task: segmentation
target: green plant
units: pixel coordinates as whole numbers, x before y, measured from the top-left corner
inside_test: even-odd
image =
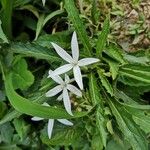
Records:
[[[89,149],[97,150],[104,149],[109,150],[118,149],[149,150],[150,117],[148,99],[146,95],[150,89],[150,54],[148,50],[138,52],[131,54],[124,52],[118,44],[109,41],[109,35],[111,31],[110,26],[111,15],[107,15],[101,29],[95,18],[92,23],[93,25],[91,38],[86,22],[80,14],[74,1],[67,0],[47,1],[44,8],[41,1],[21,0],[16,0],[9,2],[2,0],[1,5],[0,19],[2,23],[0,29],[0,63],[1,73],[0,102],[0,149],[32,149],[70,149]],[[67,50],[69,54],[71,50],[70,43],[72,32],[75,30],[79,38],[80,58],[93,57],[99,59],[100,61],[90,66],[81,68],[84,75],[83,80],[84,89],[82,92],[82,97],[77,97],[72,94],[70,98],[72,106],[73,115],[69,115],[64,108],[61,102],[56,101],[57,96],[49,98],[45,96],[45,93],[56,86],[55,82],[51,78],[47,78],[49,69],[53,70],[66,63],[57,55],[50,42],[56,43]],[[46,119],[71,119],[74,125],[69,127],[64,126],[56,123],[51,139],[47,137],[47,122],[43,121],[39,122],[30,121],[34,116]],[[96,12],[95,17],[100,18],[96,2],[91,5],[93,7],[91,11]],[[41,105],[45,102],[49,103],[50,107]],[[69,71],[69,76],[73,77],[73,73]],[[17,30],[13,25],[17,24]],[[29,16],[24,15],[25,13],[30,14]],[[56,10],[52,9],[54,5]],[[77,86],[75,82],[72,83]]]

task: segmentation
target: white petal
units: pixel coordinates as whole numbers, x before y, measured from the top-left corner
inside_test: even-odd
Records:
[[[66,110],[69,114],[73,116],[71,109],[71,103],[67,89],[68,88],[64,88],[63,91],[63,98],[64,106]]]
[[[82,93],[79,89],[74,86],[70,84],[68,84],[67,87],[67,89],[73,93],[74,94],[80,97],[82,97]]]
[[[63,86],[59,85],[50,90],[46,93],[46,97],[50,97],[54,96],[60,92],[61,90],[62,92],[62,87]]]
[[[45,6],[45,4],[46,0],[42,0],[43,6]]]
[[[64,59],[66,61],[70,63],[73,63],[73,58],[62,48],[56,44],[52,42],[51,43],[52,45],[56,51],[58,55]]]
[[[41,105],[46,106],[51,106],[47,103],[45,102]]]
[[[59,101],[61,101],[63,98],[63,94],[60,94],[57,99]]]
[[[49,140],[51,137],[54,124],[54,119],[49,119],[48,122],[48,127],[47,129]]]
[[[84,66],[95,63],[101,60],[97,59],[98,58],[85,58],[78,61],[78,63],[79,66]]]
[[[83,89],[83,83],[82,78],[81,71],[79,67],[80,66],[74,66],[73,71],[75,80],[80,88],[82,91]]]
[[[67,85],[70,81],[70,79],[68,75],[66,73],[65,75],[65,83],[67,83]]]
[[[50,70],[49,71],[48,79],[50,76],[55,82],[59,84],[63,84],[64,82],[60,76],[58,75],[54,75],[54,71]]]
[[[72,126],[74,124],[66,119],[57,119],[59,122],[65,125]]]
[[[32,117],[31,120],[35,121],[39,121],[43,120],[43,118],[37,117]]]
[[[77,61],[78,61],[79,57],[79,50],[77,38],[76,32],[73,32],[71,43],[72,55],[74,60]]]
[[[52,76],[54,76],[62,74],[66,72],[67,72],[73,68],[73,65],[71,64],[68,64],[64,65],[60,67],[55,70],[54,71],[52,74]]]

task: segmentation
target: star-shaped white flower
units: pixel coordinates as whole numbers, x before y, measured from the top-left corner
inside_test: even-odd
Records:
[[[48,121],[48,125],[47,129],[49,140],[51,138],[52,134],[52,132],[54,124],[54,119],[49,119]],[[57,119],[57,121],[59,121],[61,123],[65,125],[71,126],[74,124],[66,119]],[[34,117],[30,119],[34,121],[40,121],[45,119],[43,118],[38,117]],[[49,104],[45,103],[42,104],[45,106],[49,106]]]
[[[51,97],[56,95],[62,91],[62,94],[58,97],[58,101],[59,100],[63,99],[64,106],[67,112],[71,115],[73,115],[71,109],[71,102],[70,100],[68,91],[69,91],[76,95],[80,97],[82,97],[82,93],[79,89],[74,86],[70,84],[70,80],[69,76],[65,74],[65,81],[63,81],[61,77],[58,75],[52,76],[50,75],[54,73],[53,72],[51,69],[49,72],[49,76],[47,77],[51,77],[55,82],[59,84],[60,85],[58,85],[52,89],[50,90],[46,93],[46,97]]]
[[[60,67],[55,70],[54,69],[53,75],[59,75],[69,71],[69,70],[73,69],[73,72],[75,80],[79,86],[82,91],[83,89],[83,84],[81,72],[80,67],[95,63],[99,61],[99,59],[95,58],[84,58],[80,60],[79,59],[79,50],[78,43],[77,39],[76,32],[74,32],[72,38],[71,43],[72,57],[63,49],[59,46],[56,44],[52,42],[51,43],[54,48],[59,56],[63,58],[63,59],[69,63],[70,64],[66,64]]]

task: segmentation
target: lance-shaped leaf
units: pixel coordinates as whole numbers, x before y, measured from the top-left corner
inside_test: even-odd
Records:
[[[107,41],[107,37],[109,33],[109,27],[110,29],[109,25],[110,27],[109,22],[109,17],[107,17],[104,22],[103,27],[101,33],[98,38],[96,46],[96,52],[98,56],[101,56],[102,52],[104,49],[105,45]]]
[[[150,68],[149,66],[139,65],[135,65],[129,64],[131,65],[126,65],[122,67],[119,71],[120,75],[123,76],[131,78],[135,80],[137,80],[141,82],[142,80],[142,82],[150,84]]]
[[[112,99],[107,96],[108,103],[111,109],[113,114],[115,117],[118,125],[125,138],[131,145],[133,149],[134,150],[148,150],[148,143],[146,139],[146,135],[142,132],[132,119],[130,115],[126,111],[125,113],[123,107],[120,107],[122,106],[115,102],[114,103],[114,99]]]
[[[60,119],[64,118],[66,119],[78,117],[81,117],[87,114],[87,112],[78,112],[74,113],[74,116],[70,116],[66,111],[60,108],[49,107],[40,105],[40,104],[35,103],[17,94],[14,90],[12,83],[12,73],[11,73],[6,76],[5,85],[6,93],[9,100],[11,104],[17,111],[28,115],[35,116],[47,119],[51,118],[54,119]]]
[[[107,78],[106,78],[101,70],[98,70],[98,74],[102,84],[110,95],[113,96],[114,93],[113,90],[112,86],[109,82]]]
[[[70,0],[72,1],[68,0],[65,0],[65,7],[67,11],[69,18],[72,22],[76,30],[83,45],[85,49],[85,54],[86,52],[89,56],[91,53],[91,46],[89,42],[88,35],[87,37],[85,26],[79,16],[78,10],[77,10],[75,6],[74,1]]]
[[[11,43],[11,44],[8,50],[9,50],[15,53],[21,54],[25,56],[32,57],[39,59],[42,59],[52,61],[50,62],[56,61],[60,61],[62,60],[58,57],[57,56],[53,51],[52,49],[49,49],[33,43],[24,43],[26,44],[19,42],[15,43]]]

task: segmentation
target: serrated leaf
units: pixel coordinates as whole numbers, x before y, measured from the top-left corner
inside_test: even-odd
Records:
[[[9,46],[9,50],[15,53],[22,54],[29,57],[34,57],[38,59],[43,59],[51,61],[60,61],[62,60],[58,57],[57,56],[53,51],[52,49],[49,49],[36,44],[30,43],[24,43],[18,42],[20,43],[12,43],[10,47]]]
[[[89,93],[90,91],[91,100],[93,105],[100,105],[101,108],[102,106],[102,95],[101,97],[100,92],[97,82],[97,80],[93,73],[91,73],[89,77]]]
[[[0,39],[2,39],[4,43],[9,43],[7,38],[2,29],[1,25],[2,23],[0,19]]]
[[[100,106],[97,110],[96,115],[96,125],[98,129],[100,137],[104,147],[106,147],[107,137],[106,127],[105,120],[104,116],[102,114],[100,108],[101,110]]]
[[[119,63],[110,58],[104,58],[106,59],[102,58],[109,64],[110,70],[110,72],[112,76],[112,79],[115,80],[118,74],[119,67]]]
[[[137,123],[135,124],[138,124],[143,131],[147,134],[150,132],[150,115],[148,111],[144,111],[139,109],[127,107],[126,106],[125,110],[132,115],[133,120]]]
[[[121,63],[124,64],[126,63],[123,57],[123,52],[121,52],[121,50],[115,45],[111,45],[108,47],[107,48],[105,51],[105,52],[108,56]]]
[[[86,54],[91,55],[91,46],[89,42],[88,35],[87,37],[85,26],[79,16],[79,14],[77,8],[76,9],[74,1],[66,0],[65,1],[65,8],[67,11],[69,19],[71,20],[75,28],[82,43],[84,47],[85,51],[85,53],[88,53]]]
[[[98,105],[98,109],[96,111],[96,125],[98,130],[99,136],[102,142],[102,144],[105,148],[106,146],[106,138],[107,140],[106,126],[104,122],[105,122],[105,120],[103,116],[103,106],[102,95],[101,97],[99,89],[96,78],[94,75],[94,74],[91,73],[89,79],[89,89],[92,103],[94,104],[92,105]]]
[[[121,67],[119,71],[120,75],[135,79],[135,80],[142,81],[142,82],[150,84],[150,68],[149,66],[135,65],[129,64],[131,65],[125,65]]]
[[[5,88],[7,96],[11,104],[17,111],[28,115],[35,116],[47,119],[51,118],[54,119],[58,119],[67,118],[65,119],[72,118],[81,117],[87,114],[87,112],[76,112],[75,111],[74,116],[70,116],[64,109],[51,107],[41,106],[43,105],[38,104],[27,99],[22,97],[15,92],[12,83],[12,73],[10,73],[10,74],[6,76],[5,84]]]
[[[102,84],[110,95],[113,96],[114,94],[113,89],[107,78],[104,76],[102,71],[100,70],[98,70],[98,74]]]
[[[145,137],[147,135],[143,134],[143,133],[139,128],[134,122],[127,112],[125,112],[123,111],[123,107],[122,107],[116,103],[115,104],[114,100],[107,97],[108,103],[116,119],[117,123],[125,138],[131,145],[133,149],[134,150],[148,150],[148,145],[147,141]]]
[[[57,32],[54,34],[46,34],[39,36],[39,37],[34,43],[38,44],[44,47],[52,48],[51,42],[57,43],[58,45],[64,48],[69,47],[70,45],[70,41],[69,43],[70,39],[70,34],[73,32],[66,30],[68,31]]]
[[[27,125],[24,120],[20,118],[18,119],[15,118],[13,121],[14,126],[17,132],[21,139],[22,141],[23,139],[27,134],[30,126],[31,125]]]
[[[11,143],[13,135],[14,130],[10,123],[8,122],[0,126],[0,137],[2,141],[8,144]]]
[[[41,136],[41,138],[43,142],[44,143],[50,146],[51,145],[58,145],[67,146],[74,143],[79,137],[82,133],[82,131],[78,129],[77,131],[77,127],[75,130],[72,126],[71,128],[67,127],[66,129],[61,130],[54,135],[51,139],[47,139],[49,138],[45,136]]]
[[[102,55],[102,51],[104,50],[105,45],[107,41],[107,37],[109,33],[109,27],[110,29],[109,25],[110,27],[109,18],[110,17],[107,17],[104,22],[103,27],[101,33],[98,38],[96,46],[96,52],[99,57]]]
[[[31,86],[32,85],[34,81],[34,77],[32,73],[27,69],[27,64],[25,60],[26,59],[20,59],[13,67],[13,85],[14,89],[19,89],[24,90]]]
[[[19,112],[15,110],[12,110],[8,112],[0,121],[0,125],[1,125],[9,121],[10,121],[15,118],[19,117],[21,114],[20,112],[19,114]]]

